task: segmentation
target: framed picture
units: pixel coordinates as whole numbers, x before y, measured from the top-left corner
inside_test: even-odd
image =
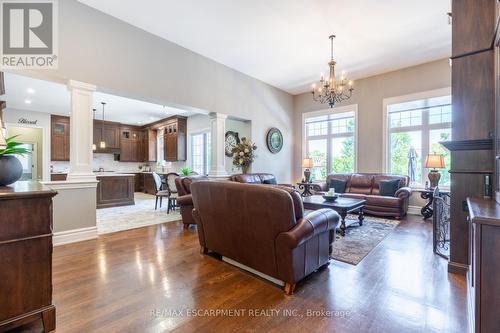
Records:
[[[267,139],[266,140],[268,149],[274,154],[280,152],[283,146],[283,136],[280,130],[276,128],[272,128],[268,131],[267,135]]]

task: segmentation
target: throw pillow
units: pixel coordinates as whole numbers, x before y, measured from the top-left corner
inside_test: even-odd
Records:
[[[331,179],[329,184],[329,188],[334,188],[336,193],[345,193],[345,192],[347,181],[336,179]]]
[[[269,179],[265,179],[263,182],[263,184],[269,184],[276,185],[277,183],[275,178],[271,178]]]
[[[392,180],[380,181],[379,186],[379,195],[384,196],[389,196],[394,197],[396,192],[399,188],[400,180],[396,179],[397,180]]]

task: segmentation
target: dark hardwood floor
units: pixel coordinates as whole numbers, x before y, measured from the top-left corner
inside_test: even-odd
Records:
[[[212,257],[200,254],[195,228],[183,231],[182,224],[177,222],[106,235],[94,240],[54,248],[54,298],[57,309],[57,332],[163,332],[167,331],[192,332],[326,332],[467,332],[466,287],[464,277],[447,273],[447,262],[432,253],[431,224],[413,216],[404,221],[363,260],[356,266],[334,261],[325,269],[316,273],[298,285],[294,296],[285,296],[281,289],[270,283]],[[194,310],[225,309],[246,309],[245,316],[225,316],[221,315],[187,316],[189,309]],[[290,310],[289,316],[283,316],[284,310]]]

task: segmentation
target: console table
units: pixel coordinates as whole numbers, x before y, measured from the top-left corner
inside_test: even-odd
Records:
[[[423,219],[428,219],[432,217],[433,215],[433,207],[434,193],[434,189],[413,189],[413,191],[418,192],[420,193],[420,197],[423,199],[427,200],[427,203],[423,206],[421,210],[421,215],[425,218]],[[450,191],[448,190],[439,190],[440,196],[448,196],[450,195]]]
[[[302,197],[306,197],[311,196],[314,194],[310,191],[315,187],[313,186],[317,185],[317,184],[305,182],[296,183],[301,191],[302,190],[304,191],[301,193]]]
[[[26,182],[22,181],[7,187],[0,187],[0,209],[1,213],[0,238],[0,332],[9,331],[21,325],[37,320],[42,320],[45,332],[55,331],[55,307],[52,303],[52,198],[58,193],[44,187],[38,182]]]

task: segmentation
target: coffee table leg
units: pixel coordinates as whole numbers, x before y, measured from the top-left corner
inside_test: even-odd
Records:
[[[340,214],[341,218],[340,232],[341,236],[345,236],[345,232],[346,228],[345,219],[347,215],[347,211],[342,210]]]
[[[358,222],[359,220],[359,225],[362,226],[363,224],[364,218],[364,214],[363,207],[361,207],[359,211]]]

